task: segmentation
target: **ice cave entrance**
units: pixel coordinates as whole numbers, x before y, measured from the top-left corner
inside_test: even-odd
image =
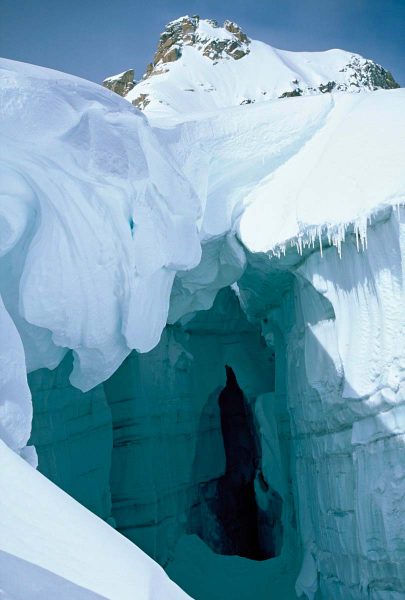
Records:
[[[215,492],[207,502],[207,510],[211,515],[214,525],[212,530],[206,528],[206,520],[201,520],[196,529],[199,536],[217,553],[227,555],[235,555],[255,560],[264,560],[279,555],[282,542],[282,500],[279,494],[271,489],[270,485],[266,481],[261,468],[261,459],[260,442],[255,429],[254,413],[245,395],[239,386],[236,376],[231,366],[225,364],[226,382],[218,397],[222,437],[225,456],[225,472],[217,481]],[[266,495],[271,498],[265,510],[260,508],[256,495],[256,487],[261,495]],[[202,489],[202,497],[206,494]]]
[[[37,447],[40,470],[88,508],[110,523],[164,567],[172,578],[195,598],[209,598],[206,580],[188,579],[189,567],[183,567],[193,552],[207,552],[207,570],[215,557],[263,565],[281,554],[296,536],[293,496],[290,487],[290,427],[284,388],[285,359],[282,337],[274,323],[264,319],[249,323],[233,288],[225,288],[219,292],[211,309],[197,312],[193,317],[166,327],[158,346],[146,354],[132,352],[110,379],[85,394],[68,383],[73,358],[69,352],[55,371],[42,370],[29,374],[34,406],[32,441]],[[202,545],[195,549],[198,539]]]

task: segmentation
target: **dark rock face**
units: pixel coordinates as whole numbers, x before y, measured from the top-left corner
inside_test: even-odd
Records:
[[[284,92],[280,97],[280,98],[297,97],[301,96],[302,94],[302,90],[299,88],[293,89],[295,90]]]
[[[104,80],[102,84],[103,86],[120,95],[124,96],[131,90],[132,90],[136,83],[134,77],[134,69],[129,69],[123,73],[119,76],[111,77]]]
[[[148,94],[142,93],[136,99],[132,101],[132,104],[137,108],[143,111],[150,102],[148,98]]]
[[[320,84],[319,89],[321,93],[330,93],[336,86],[336,82],[334,81],[329,81],[328,83],[324,84]]]

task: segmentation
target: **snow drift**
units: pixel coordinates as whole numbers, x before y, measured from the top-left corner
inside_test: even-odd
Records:
[[[171,286],[176,270],[197,265],[200,251],[195,223],[199,208],[191,187],[174,165],[168,153],[164,156],[158,140],[140,113],[118,98],[87,82],[40,68],[2,61],[1,99],[2,107],[2,254],[7,256],[2,262],[1,291],[5,304],[19,328],[25,348],[28,370],[57,366],[66,348],[75,349],[75,364],[72,378],[79,387],[87,389],[105,379],[115,370],[132,348],[147,351],[156,344],[166,320]]]

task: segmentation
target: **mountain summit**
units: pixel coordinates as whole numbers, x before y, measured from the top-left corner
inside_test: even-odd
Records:
[[[169,23],[161,35],[153,61],[149,64],[141,81],[134,82],[132,69],[104,80],[103,85],[123,96],[137,107],[155,115],[171,113],[198,112],[274,99],[337,92],[356,92],[399,87],[390,72],[373,61],[356,54],[337,49],[320,52],[291,52],[277,49],[259,41],[251,40],[237,24],[227,19],[221,27],[216,21],[195,16],[184,16]]]

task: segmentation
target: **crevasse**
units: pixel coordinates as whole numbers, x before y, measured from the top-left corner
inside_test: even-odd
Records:
[[[1,487],[1,551],[16,558],[21,573],[33,567],[50,572],[49,589],[58,589],[60,578],[90,597],[138,598],[249,598],[253,586],[256,598],[296,598],[399,600],[404,592],[404,414],[404,180],[402,167],[405,133],[402,89],[354,96],[291,98],[255,106],[230,108],[224,113],[197,115],[180,121],[147,120],[127,102],[90,83],[44,69],[2,60],[2,157],[8,175],[1,180],[0,258],[3,339],[1,349]],[[27,448],[32,411],[25,373],[27,367],[34,414],[31,441],[38,453],[40,471],[110,525],[101,522],[16,456],[35,458]],[[232,369],[236,382],[227,393],[237,395],[239,408],[234,415],[220,410],[227,384],[225,365]],[[252,507],[237,536],[225,515],[247,515],[243,505]],[[161,564],[184,593],[132,542]]]

